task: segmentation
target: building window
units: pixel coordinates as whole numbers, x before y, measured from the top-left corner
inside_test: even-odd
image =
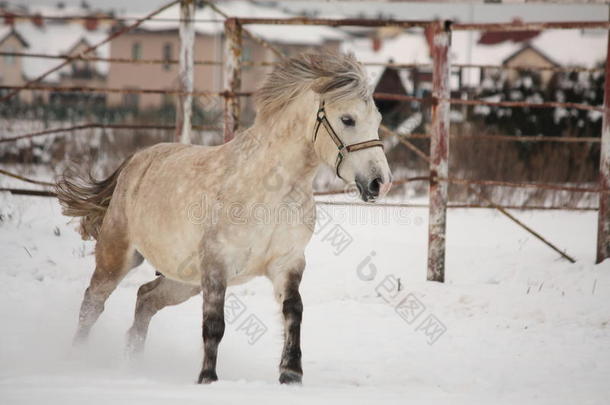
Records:
[[[142,57],[142,48],[141,43],[137,42],[134,42],[132,45],[132,59],[135,60],[140,60]]]
[[[137,110],[139,106],[139,94],[135,93],[126,93],[124,94],[123,95],[123,105],[127,108],[129,108]]]
[[[16,63],[16,59],[15,55],[10,55],[6,54],[5,56],[4,54],[4,64],[9,65],[13,65]],[[16,52],[15,48],[13,47],[7,47],[6,50],[7,53],[11,53]]]
[[[165,62],[163,66],[164,70],[170,70],[171,66],[170,62],[172,59],[172,44],[170,43],[166,43],[163,47],[163,55],[162,57]]]

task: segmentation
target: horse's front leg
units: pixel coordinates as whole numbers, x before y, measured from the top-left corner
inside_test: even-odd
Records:
[[[210,383],[218,380],[216,372],[216,367],[218,346],[224,334],[225,327],[224,316],[224,306],[226,286],[224,267],[216,263],[206,263],[203,267],[202,283],[203,301],[203,329],[202,333],[204,346],[204,355],[203,366],[198,379],[198,383]]]
[[[300,282],[305,265],[304,260],[298,266],[288,272],[275,283],[276,296],[281,304],[284,321],[284,345],[279,368],[280,372],[279,382],[283,384],[301,384],[303,374],[301,362],[300,331],[302,318],[303,306],[299,290]]]

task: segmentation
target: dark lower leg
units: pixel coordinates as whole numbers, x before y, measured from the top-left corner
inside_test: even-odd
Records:
[[[198,383],[209,383],[217,380],[216,367],[217,354],[218,346],[224,334],[225,327],[224,316],[224,303],[226,286],[224,282],[205,280],[202,285],[204,301],[203,308],[203,328],[204,356],[203,367],[198,379]]]
[[[300,329],[303,307],[301,298],[298,289],[298,281],[291,281],[287,286],[282,306],[282,310],[284,318],[285,336],[285,340],[280,365],[280,376],[279,381],[286,384],[297,383],[301,383],[303,373],[301,363],[300,333]]]

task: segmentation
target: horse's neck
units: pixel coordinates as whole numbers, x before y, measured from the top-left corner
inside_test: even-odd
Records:
[[[310,187],[320,162],[314,150],[311,138],[308,134],[313,130],[314,115],[295,109],[290,110],[281,119],[274,123],[256,122],[254,126],[243,133],[238,135],[234,147],[241,153],[246,152],[249,167],[254,168],[257,174],[263,176],[279,176],[286,187],[291,188],[296,184]]]

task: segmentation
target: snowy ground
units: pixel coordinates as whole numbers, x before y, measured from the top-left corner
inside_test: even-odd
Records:
[[[141,358],[132,362],[123,357],[125,332],[131,323],[137,286],[155,276],[148,265],[133,271],[112,296],[86,347],[74,351],[70,344],[82,295],[93,269],[92,243],[84,243],[61,214],[55,199],[0,195],[0,289],[0,404],[26,403],[93,404],[123,403],[136,404],[234,404],[241,400],[253,403],[330,404],[412,403],[493,404],[607,404],[610,396],[610,261],[594,266],[596,213],[528,212],[516,215],[578,259],[575,265],[559,259],[558,255],[492,210],[451,210],[448,223],[447,284],[425,283],[427,210],[322,207],[333,218],[319,230],[307,252],[308,266],[301,288],[305,307],[302,338],[304,383],[301,387],[279,386],[277,366],[282,345],[280,315],[267,280],[259,279],[230,291],[247,309],[228,327],[219,351],[219,382],[205,387],[194,384],[202,356],[200,298],[163,311],[152,321],[147,348]],[[252,314],[268,329],[253,336],[240,329],[241,322]],[[352,243],[333,245],[330,238],[342,225]],[[402,290],[391,300],[388,295],[399,277]],[[403,297],[413,306],[406,312]]]

